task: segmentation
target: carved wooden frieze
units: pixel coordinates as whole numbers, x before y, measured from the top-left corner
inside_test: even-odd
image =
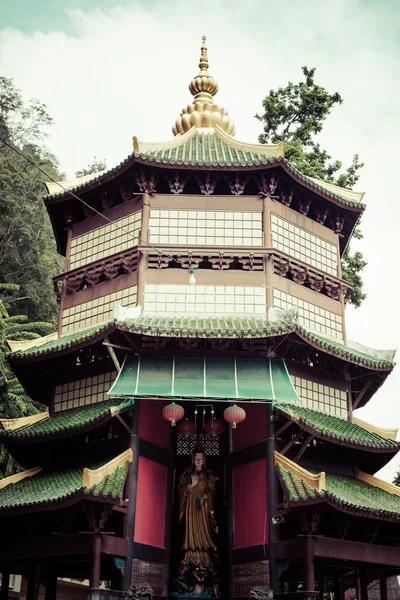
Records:
[[[137,184],[139,188],[140,192],[150,194],[154,193],[156,191],[155,189],[157,178],[153,172],[145,172],[141,171],[135,174]]]
[[[292,190],[285,190],[281,192],[280,199],[283,204],[288,207],[290,207],[291,204],[293,199],[294,193],[294,189],[290,189]]]
[[[153,595],[159,597],[166,596],[165,583],[165,564],[144,561],[137,559],[133,559],[132,566],[132,579],[131,581],[132,585],[151,588]]]
[[[215,256],[207,256],[208,260],[211,264],[213,269],[222,270],[230,269],[229,268],[231,264],[232,264],[234,260],[234,256],[227,256],[223,253],[222,252]]]
[[[265,586],[269,587],[269,561],[260,561],[258,562],[253,562],[235,565],[233,567],[233,597],[248,597],[253,587]]]
[[[148,268],[155,268],[160,269],[167,268],[172,260],[173,260],[173,258],[164,254],[160,252],[159,251],[156,255],[152,253],[148,255]]]
[[[304,198],[300,198],[298,203],[299,205],[299,212],[305,216],[307,216],[309,212],[311,205],[311,198],[307,197],[302,197]]]
[[[316,210],[316,219],[319,224],[324,225],[329,212],[328,208],[320,206],[318,206]]]
[[[267,197],[275,198],[274,194],[278,186],[279,181],[277,177],[273,174],[271,176],[267,176],[262,174],[257,178],[257,182],[260,194]]]
[[[264,271],[264,260],[262,255],[256,255],[251,253],[247,256],[239,256],[238,259],[239,263],[243,266],[243,270],[258,271]]]
[[[177,171],[171,176],[167,180],[171,193],[175,194],[179,194],[183,192],[186,183],[188,179],[188,176]]]
[[[340,213],[338,213],[335,218],[333,225],[333,229],[336,234],[341,233],[341,232],[343,228],[345,219],[344,217],[345,216]]]
[[[231,193],[237,196],[243,194],[246,185],[249,179],[249,177],[241,177],[238,175],[234,176],[236,177],[228,177],[227,180]]]
[[[213,194],[216,185],[218,180],[215,176],[211,176],[209,172],[208,172],[203,175],[195,177],[199,185],[202,194],[209,196]]]

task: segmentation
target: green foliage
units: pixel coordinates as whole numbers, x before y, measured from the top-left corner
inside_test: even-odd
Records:
[[[0,282],[18,284],[20,288],[19,297],[13,299],[13,306],[9,305],[6,298],[4,303],[11,314],[23,313],[33,320],[38,321],[56,320],[58,309],[52,287],[52,277],[62,270],[63,260],[57,253],[50,221],[42,199],[45,177],[34,167],[2,142],[2,139],[13,145],[38,164],[53,178],[58,179],[62,177],[57,169],[57,161],[41,143],[45,134],[45,129],[53,122],[44,105],[35,100],[25,103],[19,90],[14,87],[12,80],[0,77]]]
[[[5,306],[5,298],[10,305],[19,292],[19,286],[14,284],[0,284],[0,418],[18,418],[42,412],[45,407],[29,398],[17,379],[13,375],[5,358],[5,354],[9,351],[7,339],[22,340],[36,338],[49,333],[54,330],[53,324],[44,322],[28,323],[26,315],[15,315],[10,317]],[[0,478],[9,476],[21,470],[20,466],[9,453],[4,446],[0,443]]]
[[[93,162],[86,168],[80,170],[75,173],[75,177],[80,177],[97,173],[106,169],[106,161],[104,160],[99,160],[98,161],[96,157],[94,157]]]
[[[399,470],[393,480],[393,484],[399,486],[400,486],[400,470]]]
[[[354,155],[352,163],[344,169],[341,160],[332,160],[332,156],[315,141],[315,136],[321,132],[325,122],[333,107],[342,104],[343,100],[338,92],[331,94],[324,88],[314,83],[315,70],[302,67],[304,79],[297,84],[290,83],[285,87],[270,91],[263,101],[263,113],[255,115],[257,119],[263,123],[263,131],[259,137],[260,143],[275,143],[281,141],[285,141],[285,158],[292,163],[305,175],[324,180],[346,188],[353,188],[359,178],[359,171],[363,166],[358,154]],[[342,259],[343,278],[355,286],[351,302],[358,307],[366,297],[362,290],[363,284],[361,273],[367,263],[359,251],[352,255],[348,247]]]

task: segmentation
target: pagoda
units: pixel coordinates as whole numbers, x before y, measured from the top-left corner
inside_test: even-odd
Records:
[[[380,580],[381,600],[387,600],[387,578],[400,573],[400,489],[373,476],[400,450],[395,430],[382,430],[355,417],[352,412],[368,403],[394,368],[394,352],[371,349],[348,340],[344,313],[353,288],[343,279],[340,259],[365,208],[363,194],[303,175],[284,158],[284,144],[248,144],[235,139],[235,126],[226,109],[214,102],[219,86],[208,70],[207,49],[203,38],[199,73],[188,86],[193,98],[176,119],[171,142],[149,143],[133,138],[133,152],[116,167],[74,180],[47,184],[46,204],[60,253],[65,256],[65,271],[53,280],[60,307],[58,332],[41,340],[13,343],[8,362],[29,396],[49,407],[39,415],[1,422],[0,440],[20,467],[0,483],[0,571],[3,576],[0,600],[8,598],[8,574],[19,573],[28,579],[27,600],[37,600],[40,583],[46,587],[46,600],[55,599],[58,578],[89,579],[92,597],[125,595],[129,587],[134,598],[268,597],[268,587],[276,594],[344,598],[346,590],[355,589],[359,600],[367,600],[370,582]]]

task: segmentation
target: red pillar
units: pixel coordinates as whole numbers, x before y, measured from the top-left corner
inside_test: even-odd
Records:
[[[94,535],[92,555],[91,565],[90,580],[90,588],[100,588],[100,579],[101,557],[101,534],[97,533]]]
[[[308,592],[309,591],[314,591],[315,585],[314,562],[314,558],[312,544],[312,540],[311,536],[307,536],[305,540],[304,566],[304,590]]]

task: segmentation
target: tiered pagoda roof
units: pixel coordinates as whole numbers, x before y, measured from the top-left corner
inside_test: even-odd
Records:
[[[278,318],[256,317],[197,317],[175,316],[154,316],[142,314],[138,318],[121,322],[109,321],[86,329],[63,335],[56,339],[34,347],[30,346],[26,351],[20,350],[11,353],[7,356],[11,363],[24,362],[40,359],[63,352],[68,352],[83,345],[92,344],[119,329],[146,336],[187,338],[222,339],[258,339],[294,333],[312,346],[339,358],[371,369],[392,371],[394,364],[395,350],[377,350],[348,341],[347,345],[339,340],[323,336],[299,324],[298,315],[295,309],[281,312]]]
[[[43,413],[45,418],[31,424],[25,425],[23,423],[19,426],[18,421],[22,421],[25,419],[16,419],[14,423],[13,429],[8,429],[0,430],[0,442],[4,442],[37,443],[41,441],[47,441],[52,438],[59,438],[73,435],[99,427],[117,415],[126,411],[134,404],[132,399],[122,401],[118,399],[114,399],[110,401],[69,410],[50,417],[48,413]],[[3,428],[5,424],[3,421]]]
[[[62,505],[75,503],[83,499],[96,500],[113,504],[121,504],[125,480],[129,464],[132,460],[132,451],[129,450],[104,464],[93,463],[87,466],[79,466],[64,470],[48,472],[42,471],[40,467],[19,473],[0,481],[0,514],[18,511],[18,510],[29,511],[53,509]]]
[[[314,473],[303,468],[284,457],[276,453],[276,462],[278,474],[284,493],[286,507],[301,506],[307,506],[325,503],[341,511],[347,512],[364,517],[400,522],[400,487],[389,484],[377,478],[360,472],[357,477],[353,477],[326,472]]]

